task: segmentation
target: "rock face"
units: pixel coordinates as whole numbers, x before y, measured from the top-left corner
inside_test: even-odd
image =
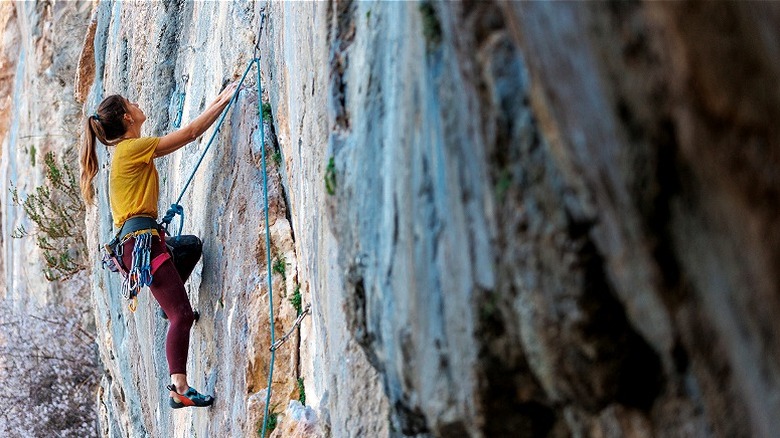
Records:
[[[780,143],[774,117],[778,107],[776,40],[769,36],[779,20],[776,5],[739,6],[718,10],[699,4],[644,4],[511,2],[458,4],[334,2],[327,6],[273,5],[269,10],[268,64],[272,103],[285,162],[294,224],[318,223],[295,227],[303,277],[320,285],[312,290],[314,331],[328,331],[308,345],[315,370],[366,369],[353,348],[357,343],[382,382],[385,395],[357,404],[372,420],[388,412],[389,435],[482,436],[674,436],[678,435],[769,436],[776,428],[778,361],[772,315],[777,306],[777,205]],[[331,409],[373,384],[332,372],[315,374],[314,391],[326,390]],[[336,436],[359,435],[366,423],[341,424],[330,410],[330,425]],[[323,272],[315,251],[333,254],[340,270]],[[324,93],[328,112],[322,116],[309,104]],[[329,178],[334,194],[321,191]],[[344,320],[346,332],[331,322]],[[299,25],[311,8],[313,18]]]
[[[202,317],[193,330],[188,368],[192,385],[218,394],[213,409],[180,412],[167,409],[164,341],[166,326],[148,292],[142,293],[137,313],[129,312],[119,292],[119,279],[101,270],[93,253],[91,285],[100,351],[106,372],[97,396],[103,436],[258,436],[267,385],[270,337],[259,99],[271,105],[264,129],[268,167],[273,298],[277,338],[290,329],[297,313],[290,299],[298,290],[311,313],[276,354],[271,407],[282,422],[273,436],[485,436],[770,436],[780,428],[780,346],[778,339],[780,232],[780,154],[777,26],[780,10],[774,3],[734,4],[582,2],[333,2],[95,2],[73,91],[90,114],[105,95],[120,93],[139,103],[148,116],[145,135],[170,133],[183,92],[183,123],[195,117],[227,80],[243,74],[258,42],[264,94],[256,95],[254,71],[183,198],[184,231],[204,238],[204,258],[186,287]],[[160,213],[177,198],[205,147],[209,136],[158,162],[162,187]],[[96,181],[98,204],[87,211],[89,248],[111,236],[106,177],[112,149],[100,147],[101,170]],[[3,254],[6,283],[22,257],[6,247]],[[301,377],[309,409],[295,403]]]
[[[2,204],[2,254],[0,264],[3,269],[0,287],[9,293],[7,298],[13,301],[44,304],[57,294],[56,286],[45,280],[42,274],[43,263],[33,239],[11,239],[10,234],[20,225],[31,231],[31,221],[23,213],[21,208],[13,204],[9,191],[13,185],[18,188],[20,195],[25,196],[44,181],[44,156],[51,151],[60,159],[73,159],[78,141],[81,118],[79,105],[73,98],[73,80],[81,44],[90,12],[90,5],[85,3],[61,3],[53,5],[48,2],[21,2],[17,4],[4,2],[0,7],[0,27],[3,31],[0,47],[0,139],[2,146],[0,165],[0,185]]]
[[[188,374],[191,384],[204,392],[216,393],[218,402],[211,410],[173,411],[168,407],[167,368],[163,345],[168,322],[157,315],[157,305],[149,293],[141,294],[137,313],[131,313],[119,291],[120,279],[96,268],[92,286],[98,327],[103,328],[97,340],[107,372],[98,396],[102,434],[109,436],[248,436],[256,433],[258,424],[247,421],[249,395],[265,389],[269,354],[268,290],[262,190],[258,96],[251,92],[257,73],[253,70],[247,79],[248,90],[239,98],[180,203],[185,209],[184,233],[200,235],[205,243],[203,261],[187,284],[193,306],[201,315],[192,332]],[[95,7],[93,39],[86,39],[85,51],[94,50],[94,57],[83,56],[79,72],[83,79],[95,78],[84,107],[90,113],[107,94],[121,94],[140,105],[149,117],[143,135],[165,135],[178,112],[179,93],[186,93],[181,109],[184,123],[195,116],[217,95],[224,81],[242,73],[251,57],[258,14],[254,7],[236,3],[170,3],[136,4],[101,2]],[[283,274],[275,274],[273,287],[278,332],[297,315],[289,300],[297,281],[297,262],[282,189],[275,163],[269,159],[270,225],[273,261],[279,261]],[[207,146],[207,136],[178,153],[157,161],[161,182],[161,213],[176,199]],[[112,149],[100,147],[102,170],[96,181],[98,204],[88,211],[88,228],[92,230],[90,247],[97,247],[100,239],[111,238],[112,224],[107,196],[107,170]],[[286,406],[300,374],[296,344],[290,341],[277,351],[272,406]],[[265,130],[268,157],[276,148],[269,124]],[[170,231],[180,228],[178,218]],[[218,39],[213,32],[224,32]],[[78,83],[78,90],[89,87]]]
[[[20,226],[33,233],[36,227],[33,221],[14,200],[10,189],[15,188],[21,201],[44,186],[47,154],[53,153],[61,171],[63,162],[74,164],[81,120],[81,107],[73,98],[74,73],[91,10],[91,4],[72,2],[1,2],[0,8],[0,247],[0,376],[6,395],[0,401],[0,436],[95,436],[97,421],[93,391],[89,390],[98,379],[97,358],[94,346],[94,319],[86,279],[81,276],[54,283],[46,281],[44,274],[45,263],[34,236],[11,238],[12,233]],[[82,224],[70,231],[76,235],[84,229]],[[48,240],[60,249],[61,241],[55,238]],[[56,203],[47,203],[45,208],[62,207]],[[75,217],[73,223],[83,223],[83,218]]]

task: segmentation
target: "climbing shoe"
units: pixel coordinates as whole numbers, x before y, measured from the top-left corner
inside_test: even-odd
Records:
[[[171,392],[169,402],[170,406],[174,409],[179,409],[185,407],[206,407],[212,405],[214,399],[212,396],[200,394],[198,391],[191,387],[183,394],[178,393],[175,386],[172,384],[167,386],[167,389]],[[180,402],[175,400],[174,396],[180,399]]]

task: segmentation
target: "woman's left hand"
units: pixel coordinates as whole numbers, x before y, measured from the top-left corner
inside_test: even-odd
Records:
[[[219,105],[224,106],[229,102],[236,90],[238,83],[234,81],[227,86],[218,96],[215,101],[215,104]]]

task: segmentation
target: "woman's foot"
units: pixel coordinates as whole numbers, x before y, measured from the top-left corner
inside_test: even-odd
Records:
[[[212,405],[214,398],[213,396],[201,394],[190,386],[184,393],[179,393],[173,384],[166,387],[170,392],[169,404],[173,409],[177,409],[190,406],[195,407],[206,407]]]

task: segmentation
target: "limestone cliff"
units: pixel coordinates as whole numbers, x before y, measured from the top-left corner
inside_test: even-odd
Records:
[[[10,189],[15,189],[22,201],[45,185],[48,153],[53,153],[62,171],[62,163],[74,163],[82,109],[73,96],[74,74],[91,10],[90,3],[60,2],[1,2],[0,8],[0,231],[0,370],[4,396],[0,400],[0,436],[49,436],[55,432],[61,436],[95,436],[97,423],[93,388],[97,379],[97,357],[94,345],[94,326],[86,279],[79,275],[54,284],[46,280],[44,273],[45,263],[35,237],[15,238],[10,237],[20,226],[34,233],[36,225],[11,196]],[[78,236],[83,230],[83,217],[73,217],[71,233]],[[76,252],[74,248],[59,248],[69,253]]]
[[[34,244],[27,239],[10,239],[11,232],[20,225],[30,229],[32,223],[12,201],[8,191],[13,186],[17,187],[22,195],[33,191],[44,179],[44,156],[51,151],[62,159],[74,159],[78,141],[81,117],[79,105],[73,97],[73,78],[91,6],[87,3],[22,2],[14,4],[5,1],[0,7],[0,24],[3,30],[3,40],[0,49],[0,136],[2,140],[2,160],[0,164],[0,188],[2,192],[2,257],[3,274],[0,283],[10,294],[9,299],[45,303],[56,291],[56,285],[45,281],[42,274],[42,262]]]
[[[163,388],[167,380],[163,341],[167,327],[149,293],[142,293],[137,313],[130,313],[119,293],[119,279],[100,269],[96,252],[91,254],[90,290],[105,373],[97,397],[102,436],[257,436],[270,358],[260,127],[264,122],[269,170],[274,307],[277,337],[290,329],[297,312],[290,300],[298,290],[311,313],[276,354],[271,406],[281,422],[275,436],[477,436],[772,436],[780,427],[780,364],[778,279],[780,154],[777,26],[780,10],[774,3],[624,2],[359,2],[336,0],[325,2],[90,2],[91,22],[82,12],[84,40],[73,92],[89,114],[105,95],[120,93],[139,103],[148,116],[144,135],[169,133],[180,110],[185,124],[230,80],[243,72],[257,45],[265,94],[257,96],[253,72],[183,199],[185,232],[204,238],[204,258],[186,287],[201,317],[193,330],[189,371],[192,384],[218,395],[212,409],[171,412]],[[158,162],[162,187],[160,212],[176,199],[206,144],[207,137]],[[112,234],[106,184],[111,149],[101,147],[96,206],[87,210],[88,247],[93,249]],[[25,252],[9,245],[4,227],[3,282],[16,281]],[[14,118],[3,132],[5,175],[23,158],[14,147]],[[295,404],[301,378],[310,411]],[[270,116],[262,122],[257,99],[270,104]],[[3,108],[24,109],[30,100],[20,99]]]

